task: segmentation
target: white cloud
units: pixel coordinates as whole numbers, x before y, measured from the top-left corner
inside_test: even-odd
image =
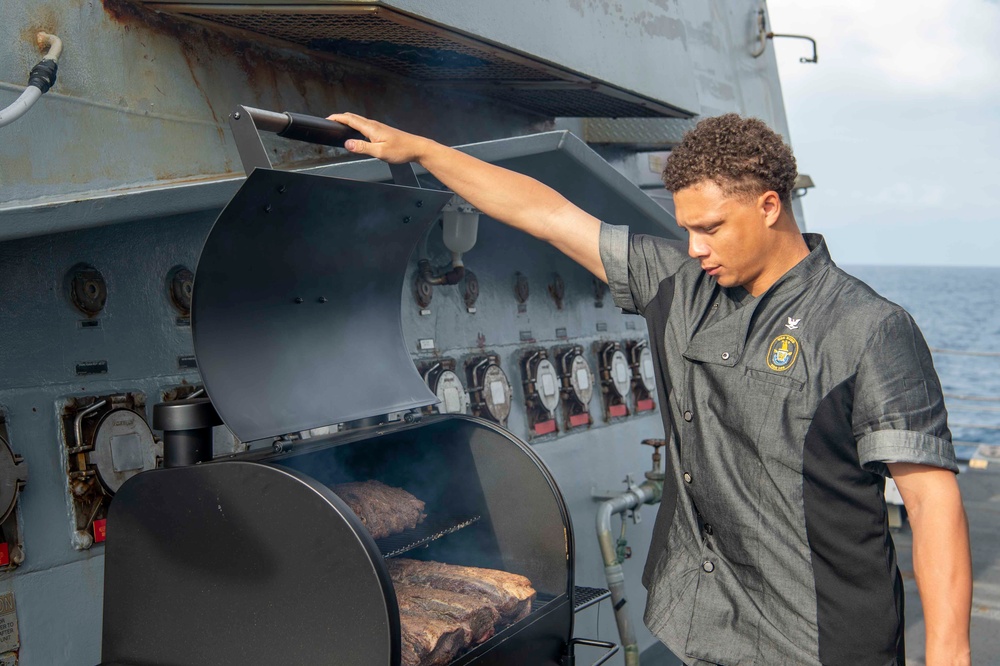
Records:
[[[768,3],[772,29],[776,32],[807,34],[817,39],[821,64],[825,70],[823,77],[847,75],[859,85],[884,90],[905,90],[911,94],[948,94],[962,97],[979,96],[987,91],[1000,92],[1000,82],[996,74],[1000,69],[1000,4],[983,0],[958,0],[923,3],[899,0],[816,0],[806,3],[794,0],[772,0]],[[798,53],[809,46],[778,38],[774,44],[779,55]],[[817,75],[806,67],[784,69],[783,76],[789,82]]]
[[[803,202],[808,227],[837,239],[838,260],[846,263],[873,260],[876,240],[878,256],[884,263],[966,264],[974,253],[975,263],[1000,265],[1000,197],[996,183],[1000,170],[1000,3],[983,0],[949,0],[933,3],[845,0],[769,0],[772,30],[809,35],[818,40],[819,64],[801,64],[797,61],[810,47],[799,40],[774,40],[792,141],[801,172],[810,174],[817,185]],[[948,229],[976,229],[973,242],[957,240]]]

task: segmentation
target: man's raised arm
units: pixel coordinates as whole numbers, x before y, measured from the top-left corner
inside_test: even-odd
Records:
[[[607,278],[599,253],[600,221],[574,205],[553,189],[527,176],[487,163],[426,138],[404,132],[354,114],[333,114],[327,119],[347,125],[365,135],[370,141],[350,140],[344,145],[350,152],[367,155],[392,163],[417,162],[450,189],[488,216],[550,243],[606,283]]]

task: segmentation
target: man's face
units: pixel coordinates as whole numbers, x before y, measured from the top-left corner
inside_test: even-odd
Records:
[[[769,255],[769,210],[764,195],[749,201],[742,197],[727,195],[714,181],[705,180],[673,193],[677,223],[689,232],[689,255],[700,262],[702,269],[712,276],[724,287],[743,286],[754,294],[753,284],[766,272]]]

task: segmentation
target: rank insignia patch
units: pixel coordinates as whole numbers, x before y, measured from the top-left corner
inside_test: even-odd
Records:
[[[769,368],[778,372],[782,372],[791,368],[794,364],[797,358],[799,350],[799,342],[791,335],[783,334],[774,339],[770,346],[767,356],[767,363]]]

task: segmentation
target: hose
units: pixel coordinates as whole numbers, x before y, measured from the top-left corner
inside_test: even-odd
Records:
[[[27,87],[14,103],[0,111],[0,128],[10,124],[25,114],[36,103],[38,99],[56,83],[57,62],[62,50],[62,42],[59,37],[43,32],[39,32],[36,37],[39,48],[49,47],[47,53],[37,65],[31,70]]]

